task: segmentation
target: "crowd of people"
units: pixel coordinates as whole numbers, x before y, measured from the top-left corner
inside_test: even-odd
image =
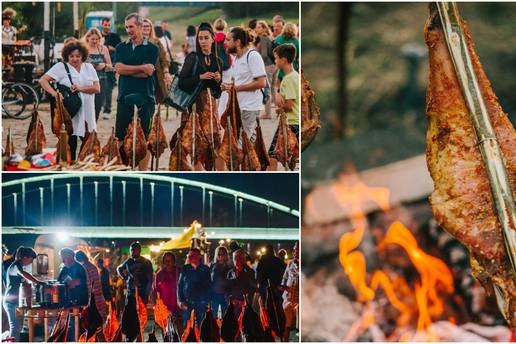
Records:
[[[174,52],[172,37],[166,21],[154,22],[133,12],[125,18],[125,28],[129,39],[121,41],[120,36],[111,31],[111,20],[107,18],[102,19],[102,30],[93,27],[80,39],[72,38],[66,39],[62,54],[62,62],[57,63],[41,77],[40,84],[54,99],[58,92],[50,83],[56,82],[80,94],[81,108],[72,115],[73,133],[69,138],[72,160],[76,158],[78,138],[83,138],[87,132],[95,131],[102,111],[102,119],[111,118],[113,89],[118,85],[115,133],[119,143],[123,141],[136,109],[147,139],[157,103],[175,106],[170,93],[182,91],[192,96],[182,114],[181,129],[185,124],[194,103],[199,99],[205,99],[207,91],[217,102],[219,119],[226,108],[230,88],[235,88],[241,112],[242,128],[253,143],[256,137],[257,119],[264,109],[263,118],[271,119],[273,115],[285,113],[291,130],[298,136],[299,130],[299,41],[297,24],[287,23],[281,15],[274,16],[271,26],[264,20],[251,20],[247,27],[229,27],[224,19],[218,18],[213,24],[204,22],[197,26],[187,26],[186,39],[180,52]],[[150,154],[138,164],[141,170],[147,170]],[[277,130],[269,151],[273,152],[278,134]],[[177,76],[178,88],[173,87],[174,76]],[[276,114],[271,113],[274,104]]]
[[[293,248],[293,258],[288,262],[276,255],[272,245],[267,245],[264,253],[256,263],[252,264],[248,253],[234,241],[228,246],[218,246],[210,263],[204,264],[209,259],[202,256],[200,248],[191,248],[188,252],[184,265],[179,265],[173,252],[165,252],[160,258],[159,267],[155,273],[151,261],[141,255],[141,244],[134,241],[130,246],[130,255],[111,273],[102,258],[98,258],[95,265],[84,251],[64,248],[59,251],[62,264],[56,279],[67,286],[70,305],[87,306],[91,292],[95,297],[95,305],[104,321],[108,317],[108,303],[120,314],[124,304],[138,295],[144,304],[154,305],[159,297],[180,325],[184,326],[192,311],[195,310],[197,324],[200,325],[209,304],[216,314],[224,314],[230,301],[238,317],[245,304],[245,298],[253,301],[253,307],[258,311],[258,296],[265,302],[268,286],[278,300],[282,300],[286,317],[286,328],[284,340],[288,340],[289,332],[297,327],[293,319],[298,319],[299,297],[299,265],[297,243]],[[19,290],[23,281],[39,284],[45,282],[32,275],[26,267],[30,266],[37,255],[33,248],[20,247],[5,272],[3,306],[8,318],[10,335],[19,340],[21,318],[16,315],[19,299]],[[70,341],[75,337],[72,330],[68,334]]]

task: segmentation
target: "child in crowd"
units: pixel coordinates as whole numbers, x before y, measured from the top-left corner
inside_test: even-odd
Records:
[[[282,71],[283,71],[284,75],[280,85],[279,92],[276,92],[275,100],[277,108],[276,112],[286,114],[289,127],[299,140],[299,89],[300,85],[299,80],[299,73],[297,73],[293,66],[296,54],[296,48],[294,44],[287,43],[276,47],[273,52],[275,60],[276,67]],[[269,150],[269,154],[273,154],[278,136],[278,129],[277,129],[272,142],[271,146]],[[270,170],[277,170],[277,162],[275,159],[271,159]]]

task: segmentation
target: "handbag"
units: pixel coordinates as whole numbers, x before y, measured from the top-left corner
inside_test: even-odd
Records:
[[[199,95],[201,91],[203,86],[202,79],[191,94],[183,90],[179,86],[179,77],[175,76],[172,83],[169,93],[164,99],[164,103],[178,110],[183,112],[188,111],[188,108],[192,105]],[[196,58],[192,73],[195,75],[199,68],[199,59],[196,53]]]
[[[78,92],[72,92],[70,88],[64,85],[57,83],[57,88],[63,97],[63,102],[64,106],[69,114],[73,118],[77,114],[82,105],[82,102]],[[71,77],[69,68],[67,64],[63,61],[71,86],[73,83]]]

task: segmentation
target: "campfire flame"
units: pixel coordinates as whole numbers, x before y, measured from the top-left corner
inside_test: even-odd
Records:
[[[363,330],[375,323],[375,316],[370,305],[375,298],[377,289],[381,287],[392,306],[400,312],[397,321],[399,327],[407,327],[413,320],[413,314],[418,314],[416,328],[416,334],[406,334],[393,340],[407,341],[424,338],[425,341],[434,341],[439,339],[436,333],[431,333],[429,329],[432,324],[432,319],[437,319],[444,311],[443,299],[438,295],[442,293],[451,294],[454,290],[452,273],[443,261],[424,252],[419,246],[416,239],[409,230],[399,220],[390,225],[384,238],[377,246],[378,251],[384,250],[387,245],[397,245],[404,249],[413,265],[419,274],[420,280],[411,287],[403,276],[398,276],[383,270],[374,271],[368,282],[368,275],[366,267],[366,259],[363,253],[356,250],[360,244],[368,224],[363,209],[368,202],[374,202],[384,211],[389,210],[389,190],[385,188],[367,186],[360,180],[356,172],[345,176],[339,184],[333,186],[333,190],[338,201],[343,208],[348,210],[353,230],[342,235],[339,242],[339,260],[357,294],[358,301],[365,304],[365,310],[358,323],[352,327],[352,331]]]

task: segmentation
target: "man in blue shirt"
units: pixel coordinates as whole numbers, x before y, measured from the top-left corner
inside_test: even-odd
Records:
[[[181,309],[187,313],[183,316],[183,321],[186,326],[186,321],[189,317],[192,310],[195,310],[195,314],[197,323],[199,326],[204,317],[210,294],[211,287],[210,274],[209,268],[201,262],[201,254],[199,248],[191,248],[187,256],[189,264],[185,264],[179,278],[178,291],[178,302]]]
[[[134,111],[134,106],[137,107],[142,127],[147,139],[150,129],[150,124],[155,108],[155,67],[159,53],[159,48],[143,37],[142,28],[143,18],[136,13],[132,13],[127,16],[125,20],[125,26],[129,39],[117,45],[115,59],[115,67],[116,71],[119,75],[116,123],[116,137],[122,142],[127,132],[128,126],[132,122]],[[139,166],[140,170],[146,170],[150,155],[148,152],[146,158],[141,161]]]

